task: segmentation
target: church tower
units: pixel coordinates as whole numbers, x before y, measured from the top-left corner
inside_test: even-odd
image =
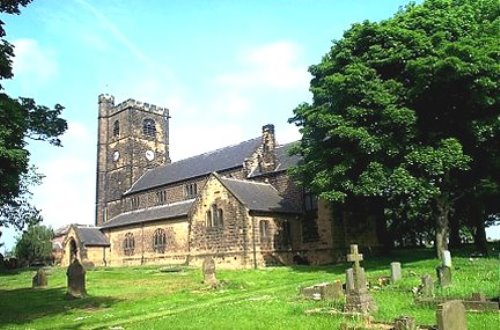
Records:
[[[129,99],[117,105],[114,104],[114,97],[110,95],[100,95],[98,99],[98,136],[97,159],[96,206],[96,226],[100,226],[108,220],[122,212],[122,194],[131,187],[134,182],[148,169],[170,163],[169,152],[169,109]]]

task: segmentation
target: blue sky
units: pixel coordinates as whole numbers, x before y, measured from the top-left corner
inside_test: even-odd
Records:
[[[40,143],[29,142],[33,161],[46,176],[43,184],[33,189],[35,204],[42,209],[44,223],[55,228],[68,223],[94,223],[97,96],[102,93],[114,94],[117,103],[131,98],[169,108],[171,116],[171,157],[172,161],[258,136],[262,125],[275,123],[278,141],[283,143],[299,139],[297,129],[286,122],[298,104],[310,100],[308,66],[319,62],[330,47],[332,40],[341,38],[343,32],[353,23],[367,20],[377,21],[389,17],[409,0],[306,1],[158,1],[36,0],[17,16],[2,15],[9,41],[15,45],[14,79],[4,84],[9,95],[33,97],[38,103],[48,105],[59,103],[66,107],[63,117],[68,121],[69,129],[62,138],[64,147],[56,148]],[[9,247],[13,245],[15,233],[8,229],[2,238]]]

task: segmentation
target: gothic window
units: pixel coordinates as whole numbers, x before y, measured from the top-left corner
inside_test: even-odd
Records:
[[[206,212],[206,223],[207,227],[211,228],[212,227],[223,227],[223,212],[221,208],[218,208],[216,204],[213,204],[211,208],[211,209]]]
[[[124,243],[123,241],[124,254],[127,256],[132,256],[134,253],[135,243],[133,234],[130,232],[128,232],[125,236]]]
[[[161,190],[156,192],[156,199],[157,205],[161,205],[165,204],[166,200],[166,192],[165,190]]]
[[[113,125],[113,137],[119,137],[120,131],[120,127],[119,122],[120,121],[116,120]]]
[[[139,197],[137,196],[130,198],[131,203],[131,207],[132,209],[136,209],[139,208],[140,202]]]
[[[156,128],[155,121],[152,119],[151,119],[147,118],[149,119],[144,119],[143,124],[143,133],[145,136],[149,136],[154,137],[156,134]]]
[[[197,195],[197,184],[195,183],[185,184],[185,194],[186,198],[190,199],[191,198],[195,198]]]
[[[306,212],[314,212],[318,210],[318,200],[316,196],[312,193],[307,191],[305,192],[304,193],[304,208]]]
[[[271,239],[269,225],[269,221],[267,220],[262,220],[259,222],[260,242],[262,244],[270,243]]]
[[[164,229],[158,228],[160,229],[156,229],[154,233],[153,246],[154,251],[158,253],[163,253],[165,252],[166,244],[166,234]]]

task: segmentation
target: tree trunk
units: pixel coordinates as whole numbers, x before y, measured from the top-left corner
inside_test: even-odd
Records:
[[[485,224],[484,220],[480,217],[475,218],[475,225],[474,242],[479,252],[486,256],[488,255],[487,241],[485,228]]]
[[[436,235],[435,244],[437,256],[440,259],[444,250],[448,250],[448,242],[449,222],[449,218],[450,208],[449,201],[446,195],[437,198],[436,201],[437,214],[436,221]]]

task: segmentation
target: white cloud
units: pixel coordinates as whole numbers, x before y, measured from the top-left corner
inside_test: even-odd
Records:
[[[294,43],[286,41],[281,41],[266,45],[247,51],[240,56],[240,62],[243,64],[244,68],[237,72],[224,73],[216,77],[215,81],[220,84],[240,88],[252,88],[256,87],[263,88],[292,89],[299,88],[303,88],[307,89],[310,78],[307,67],[299,62],[300,52],[300,47]]]
[[[36,40],[30,39],[18,39],[13,42],[15,56],[13,60],[13,71],[17,80],[21,80],[25,83],[34,83],[38,84],[45,83],[57,75],[58,67],[54,52],[48,49],[43,48]]]

